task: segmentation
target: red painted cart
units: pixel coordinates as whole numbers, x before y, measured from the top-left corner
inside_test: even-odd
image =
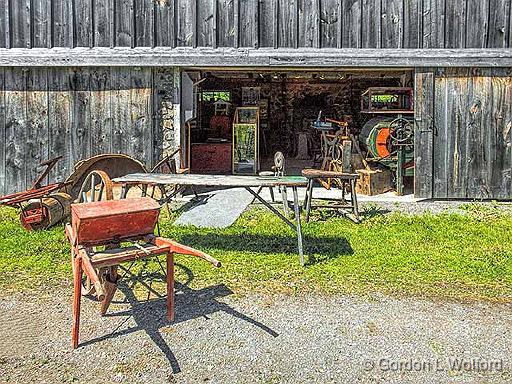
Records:
[[[133,199],[113,200],[76,204],[71,205],[72,223],[66,225],[66,234],[72,246],[71,251],[74,285],[72,341],[74,349],[78,346],[79,340],[80,307],[82,291],[82,274],[86,276],[85,292],[96,296],[101,303],[100,314],[105,314],[114,296],[119,278],[117,270],[119,264],[134,260],[162,255],[166,255],[167,263],[167,317],[171,322],[174,317],[173,303],[174,291],[174,266],[173,257],[174,253],[200,257],[217,267],[221,264],[209,255],[165,238],[155,236],[154,232],[158,219],[160,206],[157,202],[148,197]]]

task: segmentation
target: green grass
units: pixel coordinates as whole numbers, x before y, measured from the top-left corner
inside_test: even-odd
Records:
[[[373,212],[362,224],[356,225],[345,219],[320,211],[315,214],[313,222],[304,227],[306,249],[309,259],[306,267],[299,266],[294,233],[277,218],[260,208],[254,208],[247,212],[231,227],[224,230],[200,229],[189,227],[175,227],[169,217],[161,219],[162,235],[207,252],[221,261],[223,265],[219,270],[200,260],[182,256],[176,258],[178,280],[188,282],[192,288],[200,288],[223,283],[236,293],[253,292],[299,294],[312,291],[327,294],[342,292],[360,294],[379,292],[400,296],[407,295],[462,300],[481,300],[503,302],[512,302],[512,216],[491,207],[484,208],[470,204],[465,207],[467,215],[449,214],[413,216],[394,214],[383,216]],[[69,286],[71,277],[69,249],[62,226],[41,232],[27,232],[22,229],[13,210],[0,209],[0,287],[5,292],[22,289],[30,290],[51,285]],[[157,262],[149,263],[149,269],[157,269]]]

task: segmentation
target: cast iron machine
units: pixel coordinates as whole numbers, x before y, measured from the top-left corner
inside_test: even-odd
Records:
[[[381,164],[392,170],[395,174],[396,190],[398,195],[403,195],[404,187],[404,177],[414,176],[414,127],[412,119],[405,118],[400,113],[397,118],[387,117],[376,117],[368,121],[364,126],[359,136],[360,143],[367,149],[368,153],[366,157],[367,161]]]

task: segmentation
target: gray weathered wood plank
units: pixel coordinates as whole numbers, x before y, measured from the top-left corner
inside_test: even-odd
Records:
[[[117,67],[111,69],[112,83],[112,90],[111,95],[113,123],[112,139],[112,153],[127,153],[129,136],[128,132],[131,127],[131,92],[130,88],[131,82],[131,75],[132,69],[127,67]]]
[[[10,46],[17,48],[31,48],[31,4],[30,0],[9,0],[9,20],[8,20],[10,35]]]
[[[467,189],[465,194],[469,198],[490,198],[490,179],[492,172],[488,174],[489,162],[489,154],[490,137],[492,133],[490,127],[491,98],[489,93],[491,84],[491,79],[487,74],[487,69],[470,70],[471,77],[466,80],[468,84],[466,92],[467,101],[462,106],[463,112],[466,112],[467,118],[467,154],[468,158],[465,165],[467,168]]]
[[[434,198],[447,198],[447,176],[447,162],[448,152],[446,148],[450,135],[450,123],[447,114],[449,106],[449,93],[447,77],[438,69],[435,74],[434,93],[435,97],[434,120],[433,168],[433,185],[432,192]]]
[[[0,66],[47,66],[51,67],[72,66],[165,66],[202,67],[206,66],[221,67],[264,67],[272,65],[287,67],[301,66],[306,67],[410,67],[510,67],[512,52],[507,49],[405,49],[400,50],[384,49],[291,49],[280,49],[262,48],[258,49],[202,48],[193,49],[184,47],[174,49],[162,47],[158,48],[117,48],[113,49],[103,48],[87,49],[83,48],[67,49],[63,48],[45,49],[0,49]]]
[[[52,37],[53,41],[52,46],[59,47],[67,47],[74,48],[73,20],[73,10],[71,1],[52,1]]]
[[[25,129],[27,120],[26,111],[26,93],[27,71],[19,68],[6,69],[5,78],[5,160],[6,185],[8,192],[14,192],[26,189],[25,147],[26,141],[26,131]]]
[[[467,16],[466,9],[466,0],[446,0],[445,29],[445,48],[464,48],[466,43],[466,25],[465,21]]]
[[[434,117],[434,74],[432,70],[426,69],[416,71],[415,76],[415,117],[416,121],[415,128],[415,186],[414,192],[416,197],[429,199],[432,198],[433,186],[433,173]]]
[[[404,44],[404,4],[404,0],[385,0],[381,2],[382,6],[381,25],[382,32],[381,33],[381,48],[402,48]]]
[[[487,43],[487,48],[505,48],[509,46],[509,41],[510,37],[509,34],[510,12],[511,0],[490,0],[489,11],[490,11],[489,22],[489,27]]]
[[[72,70],[70,74],[71,96],[71,115],[70,138],[71,147],[70,160],[71,164],[75,164],[79,161],[87,158],[91,156],[91,146],[96,145],[91,139],[91,117],[90,100],[91,96],[90,87],[90,82],[91,72],[89,68],[77,68]]]
[[[124,183],[150,183],[159,184],[182,185],[215,186],[238,187],[257,187],[261,186],[266,187],[291,186],[300,187],[307,187],[308,181],[305,177],[297,176],[268,177],[252,176],[207,175],[191,174],[146,174],[138,173],[128,175],[114,179],[115,182]]]
[[[111,107],[112,105],[111,96],[112,88],[110,67],[95,67],[90,69],[90,112],[91,116],[90,121],[90,133],[92,145],[91,148],[91,156],[112,152],[112,142],[113,120]]]
[[[404,0],[403,23],[403,48],[422,48],[423,18],[423,0]]]
[[[51,2],[44,0],[32,0],[32,46],[39,48],[51,48],[52,44],[52,27]]]
[[[115,8],[115,38],[116,46],[127,47],[135,47],[135,35],[134,0],[117,0],[114,2]]]
[[[61,180],[65,180],[71,173],[74,163],[72,163],[70,134],[72,123],[71,117],[72,113],[70,82],[70,68],[50,68],[48,71],[48,86],[50,91],[48,95],[49,135],[49,157],[52,158],[59,156],[63,156],[63,160],[59,161],[54,169],[50,174],[50,180],[54,182]]]
[[[445,0],[423,0],[423,20],[422,24],[423,28],[422,34],[423,34],[422,44],[423,48],[444,48],[445,44]]]
[[[153,152],[152,147],[152,117],[153,113],[152,106],[152,72],[150,68],[138,68],[131,71],[130,99],[131,101],[131,121],[128,130],[127,128],[128,153],[136,158],[144,164],[151,165]]]
[[[10,28],[9,24],[10,20],[10,12],[9,1],[2,1],[0,4],[0,48],[10,48]]]
[[[250,47],[257,48],[259,39],[258,32],[258,0],[239,0],[239,43],[241,47]]]
[[[277,0],[260,0],[259,5],[259,47],[274,47],[278,43],[274,40],[277,33],[278,23],[275,14],[277,5]]]
[[[176,16],[177,39],[177,46],[196,46],[197,37],[196,34],[197,19],[196,4],[196,0],[176,0],[176,11],[175,18]]]
[[[172,0],[157,0],[155,3],[155,46],[176,47],[175,13],[175,2]]]
[[[321,39],[320,46],[326,48],[334,48],[338,47],[338,26],[341,22],[342,15],[338,12],[340,11],[339,4],[340,0],[322,0],[320,11],[320,35]]]
[[[318,48],[321,46],[320,27],[320,0],[299,0],[299,47],[309,47]]]
[[[489,25],[489,0],[467,0],[466,6],[467,8],[467,15],[465,23],[466,24],[466,28],[465,39],[466,37],[465,47],[470,48],[485,48],[487,45]]]
[[[381,25],[382,17],[381,2],[373,0],[362,0],[361,26],[362,28],[362,48],[381,48],[382,27]]]
[[[114,34],[112,18],[114,14],[114,0],[93,0],[93,7],[94,13],[93,18],[94,46],[99,47],[109,47],[114,45]]]
[[[512,103],[509,102],[512,100],[512,72],[509,70],[493,70],[492,86],[493,104],[493,108],[491,116],[493,118],[491,122],[490,133],[494,138],[496,144],[490,164],[492,185],[491,193],[494,198],[510,199],[512,195]]]
[[[448,122],[447,126],[449,139],[444,145],[444,150],[446,154],[447,182],[447,197],[452,198],[461,198],[468,193],[468,172],[469,162],[472,161],[469,152],[472,146],[470,138],[470,133],[475,127],[471,122],[469,115],[472,89],[471,85],[471,81],[468,77],[468,70],[461,70],[457,69],[448,71],[448,87],[447,91],[448,103],[448,108],[446,112],[448,117]]]
[[[198,8],[197,13],[197,29],[198,37],[197,35],[198,46],[213,47],[216,40],[216,21],[215,17],[216,11],[216,0],[209,0],[207,1],[203,0]]]
[[[42,162],[48,160],[49,142],[48,119],[48,99],[47,68],[31,68],[27,75],[27,86],[26,90],[27,96],[27,104],[26,108],[27,118],[25,129],[26,129],[26,142],[24,150],[25,160],[27,186],[31,186],[39,173],[38,165]]]
[[[134,22],[135,30],[135,46],[146,47],[151,47],[156,46],[154,36],[155,38],[155,9],[156,5],[154,0],[135,0],[135,24]]]
[[[75,46],[82,47],[90,47],[94,46],[93,25],[93,6],[94,0],[74,0],[74,13],[75,19],[74,23],[75,29]]]
[[[233,47],[234,45],[235,28],[234,19],[234,0],[218,0],[218,14],[217,37],[217,45],[220,47]]]
[[[362,0],[342,0],[343,4],[342,37],[343,41],[342,46],[344,48],[358,48],[362,47],[362,27],[361,23],[362,17]]]

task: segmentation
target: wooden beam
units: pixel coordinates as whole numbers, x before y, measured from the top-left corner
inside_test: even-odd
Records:
[[[510,67],[512,63],[512,50],[504,49],[431,49],[427,50],[413,49],[322,49],[306,48],[296,49],[206,48],[181,47],[177,48],[162,47],[154,48],[81,48],[66,48],[0,49],[0,66],[20,67],[107,66],[144,66],[148,67],[167,66],[196,67],[279,67],[298,68],[303,67],[316,68],[357,67],[375,68],[392,67],[397,68],[412,67]]]

